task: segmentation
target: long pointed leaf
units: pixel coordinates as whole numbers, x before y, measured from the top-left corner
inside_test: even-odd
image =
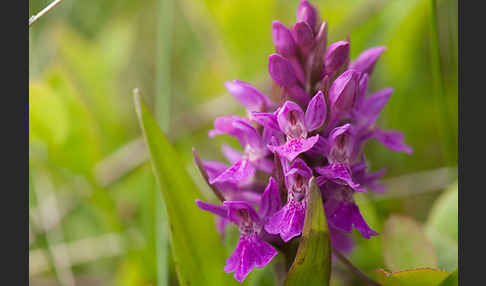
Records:
[[[171,248],[174,258],[177,275],[180,285],[231,285],[233,281],[230,275],[224,273],[223,269],[225,254],[219,238],[214,228],[214,222],[211,216],[197,209],[195,199],[202,197],[181,163],[180,158],[161,130],[152,116],[137,94],[135,97],[135,105],[139,120],[149,152],[154,173],[166,206],[169,222]]]
[[[330,279],[330,261],[331,257],[330,244],[330,238],[320,192],[313,178],[310,183],[311,184],[310,193],[308,200],[304,228],[298,250],[294,261],[290,269],[285,282],[286,286],[298,285],[300,286],[304,285],[309,286],[315,285],[324,286],[329,285]]]

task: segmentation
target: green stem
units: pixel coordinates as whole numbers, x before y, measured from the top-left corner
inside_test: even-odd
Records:
[[[172,36],[174,5],[173,0],[158,0],[156,4],[158,12],[156,43],[156,64],[155,87],[155,114],[157,122],[163,131],[168,135],[170,122],[171,70],[171,56]],[[160,193],[156,191],[157,195],[155,212],[156,220],[155,234],[156,236],[157,280],[157,285],[162,286],[168,284],[168,234],[166,209]]]

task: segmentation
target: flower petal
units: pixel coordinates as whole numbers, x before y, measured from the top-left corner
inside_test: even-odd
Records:
[[[324,167],[315,167],[316,172],[323,176],[323,177],[327,179],[343,185],[347,185],[353,189],[358,192],[366,192],[367,190],[363,188],[360,184],[354,182],[352,178],[351,173],[349,169],[345,164],[341,164],[337,163],[338,164],[330,164]]]
[[[280,129],[284,133],[291,138],[298,138],[307,136],[307,132],[305,126],[305,116],[300,106],[295,103],[291,101],[286,101],[282,107],[279,110],[276,116],[277,120]]]
[[[382,185],[378,183],[377,184],[377,180],[384,176],[386,170],[382,169],[375,172],[367,172],[366,167],[365,160],[364,160],[352,166],[351,167],[351,171],[353,178],[353,180],[363,186],[365,186],[377,192],[382,193],[387,189]]]
[[[383,130],[376,128],[373,133],[374,138],[376,139],[389,149],[396,152],[404,152],[410,154],[413,152],[412,148],[409,146],[403,143],[404,138],[403,134],[397,131],[391,130]]]
[[[353,224],[355,228],[359,230],[359,231],[363,237],[368,239],[372,236],[374,236],[378,235],[378,233],[371,229],[367,224],[363,218],[361,214],[357,205],[353,203],[352,208],[352,213],[353,211],[352,218]]]
[[[319,18],[319,16],[318,12],[315,7],[306,0],[302,0],[299,4],[297,8],[297,20],[306,22],[313,30],[315,30],[317,26]]]
[[[341,67],[347,62],[349,58],[350,46],[348,41],[340,41],[330,44],[326,52],[325,59],[325,70],[327,75],[332,75]]]
[[[329,97],[330,101],[331,109],[335,109],[339,112],[347,111],[352,108],[355,102],[358,90],[358,85],[359,73],[355,71],[351,70],[347,70],[334,80],[329,92]]]
[[[252,147],[252,148],[256,150],[260,150],[264,148],[262,140],[257,130],[250,124],[247,121],[238,119],[233,121],[233,125],[235,129],[239,130],[239,136],[244,143],[244,146],[248,145]]]
[[[256,238],[254,241],[254,247],[253,245],[254,253],[256,253],[255,260],[255,266],[259,268],[261,268],[267,265],[278,253],[270,244],[260,239]]]
[[[300,21],[295,24],[293,28],[292,33],[297,44],[300,48],[304,55],[306,55],[309,53],[315,42],[313,29],[304,21]]]
[[[255,173],[255,167],[251,164],[247,158],[245,158],[237,162],[215,178],[210,180],[210,184],[213,184],[217,182],[226,182],[241,183],[245,181],[250,177],[252,177]]]
[[[308,151],[310,155],[314,157],[317,156],[328,156],[330,149],[330,145],[327,139],[326,139],[322,136],[320,136],[319,139],[313,147]]]
[[[354,203],[343,201],[341,201],[335,209],[329,216],[328,220],[331,225],[336,228],[342,231],[347,232],[352,232],[353,218],[353,207]],[[325,208],[328,203],[326,201]]]
[[[361,107],[362,103],[365,98],[368,88],[369,77],[368,74],[364,73],[361,76],[360,80],[359,78],[359,83],[358,94],[356,99],[355,108],[359,109]]]
[[[228,219],[237,224],[241,221],[241,217],[240,215],[241,211],[245,211],[249,216],[253,222],[259,223],[260,219],[255,210],[248,202],[244,201],[224,201],[222,205],[226,207],[228,211]]]
[[[272,216],[270,218],[264,228],[268,233],[273,234],[279,234],[284,242],[287,242],[293,238],[301,234],[303,228],[305,217],[305,208],[304,204],[300,203],[295,203],[293,200],[288,203]]]
[[[312,131],[320,128],[325,121],[327,114],[327,108],[323,93],[320,91],[310,100],[309,104],[305,113],[305,125],[308,132]]]
[[[279,21],[276,20],[272,22],[272,36],[273,42],[276,48],[276,51],[281,55],[287,57],[292,57],[296,55],[296,45],[291,32],[288,28]]]
[[[272,246],[258,238],[255,234],[250,236],[241,236],[235,249],[231,256],[228,259],[224,268],[225,272],[229,273],[234,271],[234,277],[238,282],[243,282],[247,275],[251,272],[254,267],[263,267],[269,263],[277,253],[277,252]]]
[[[234,164],[243,158],[243,153],[233,148],[226,144],[223,144],[221,147],[223,155],[226,157],[231,164]],[[225,170],[227,168],[226,166]]]
[[[269,159],[264,157],[262,157],[252,161],[254,166],[259,170],[260,170],[268,174],[271,174],[273,170],[274,165],[272,160]]]
[[[270,216],[280,209],[282,205],[278,188],[277,183],[273,177],[269,177],[269,182],[262,196],[261,201],[259,212],[260,217],[266,220]]]
[[[289,88],[294,86],[298,84],[298,80],[294,69],[289,61],[289,60],[278,54],[273,54],[269,56],[269,63],[268,67],[270,75],[274,81],[278,86],[283,87]]]
[[[311,55],[309,62],[311,73],[311,82],[316,82],[322,78],[324,71],[324,67],[325,55],[327,44],[328,29],[327,22],[323,21],[319,27],[316,37],[314,51]]]
[[[232,254],[227,260],[224,269],[225,272],[230,273],[238,269],[241,261],[242,254],[248,242],[246,240],[242,240],[240,239],[237,244],[235,249]]]
[[[233,122],[236,120],[240,120],[244,118],[237,116],[223,116],[215,119],[214,124],[214,129],[209,131],[208,135],[211,138],[217,135],[226,134],[233,136],[240,140],[240,131],[233,126]]]
[[[200,209],[211,212],[223,218],[228,218],[228,211],[226,206],[216,205],[209,203],[207,203],[197,199],[196,202],[196,204]]]
[[[229,81],[224,84],[226,88],[240,103],[250,111],[259,111],[263,110],[269,106],[270,102],[268,98],[262,93],[248,83],[243,81],[237,80],[232,80],[234,81]]]
[[[369,49],[362,52],[355,61],[351,63],[349,69],[353,69],[357,71],[369,74],[371,74],[377,61],[379,57],[386,49],[386,47],[378,46],[379,47],[374,47]]]
[[[359,110],[355,116],[362,126],[367,127],[374,124],[383,108],[389,99],[393,92],[393,88],[387,88],[385,89],[365,97],[363,101]]]
[[[285,173],[285,176],[288,176],[292,174],[297,173],[306,178],[306,179],[310,179],[313,175],[312,170],[313,169],[309,168],[305,161],[299,158],[296,158],[292,163],[289,170]]]
[[[318,140],[319,134],[314,136],[306,139],[302,138],[298,138],[288,141],[283,145],[277,147],[269,145],[268,144],[268,148],[273,152],[277,152],[281,157],[285,157],[288,161],[293,161],[298,155],[311,149]]]
[[[215,161],[203,160],[202,163],[205,170],[210,180],[215,178],[223,172],[228,168],[228,165],[225,164],[221,162]]]
[[[262,126],[271,130],[275,132],[281,132],[281,131],[278,124],[276,115],[272,113],[260,112],[252,112],[251,115],[252,120],[256,122]]]

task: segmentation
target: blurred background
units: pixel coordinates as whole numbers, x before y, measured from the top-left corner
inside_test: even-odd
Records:
[[[224,88],[224,81],[239,79],[250,82],[266,93],[270,90],[270,78],[267,72],[268,55],[274,51],[271,39],[271,21],[277,19],[287,25],[294,24],[298,0],[147,0],[139,1],[117,0],[65,0],[29,28],[29,271],[30,285],[177,285],[168,245],[166,217],[137,121],[131,91],[137,87],[178,151],[189,172],[203,193],[209,192],[192,162],[191,147],[196,147],[203,159],[223,160],[219,146],[229,138],[208,139],[206,134],[216,116],[233,113],[244,114],[243,110]],[[392,86],[395,91],[379,120],[380,127],[400,130],[414,150],[412,155],[393,153],[374,141],[367,144],[366,154],[372,170],[388,169],[383,183],[388,186],[388,192],[382,195],[367,194],[357,198],[366,220],[379,233],[390,214],[406,215],[426,226],[430,211],[439,196],[457,180],[457,71],[457,0],[338,0],[313,0],[323,19],[328,21],[330,42],[341,40],[350,35],[352,60],[363,50],[376,45],[385,45],[388,49],[380,58],[370,82],[370,91]],[[383,266],[382,236],[365,241],[357,236],[356,247],[349,259],[361,269],[370,270]],[[340,265],[334,265],[333,285],[361,285]],[[442,240],[442,255],[454,256],[457,267],[457,221],[453,222],[456,228],[456,238]],[[30,0],[30,15],[34,15],[49,4],[51,0]],[[264,281],[251,277],[245,284],[264,285]],[[431,240],[439,239],[427,233]]]

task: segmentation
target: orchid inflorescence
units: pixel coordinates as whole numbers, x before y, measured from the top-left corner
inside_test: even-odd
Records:
[[[224,269],[228,273],[233,272],[236,280],[242,282],[254,267],[265,267],[277,253],[274,246],[287,243],[302,234],[310,185],[310,180],[313,176],[321,192],[330,233],[332,247],[345,252],[351,251],[352,241],[348,235],[355,227],[365,239],[377,235],[365,222],[353,197],[354,192],[367,192],[367,188],[382,193],[385,188],[376,181],[384,175],[384,170],[370,172],[367,168],[362,146],[366,141],[374,138],[393,151],[411,153],[412,149],[403,142],[403,135],[397,131],[383,130],[376,127],[375,122],[392,93],[391,87],[368,95],[368,80],[380,55],[385,51],[385,47],[373,47],[361,53],[355,61],[350,61],[350,40],[334,42],[327,47],[327,22],[321,21],[317,10],[306,0],[302,0],[297,9],[297,23],[290,29],[278,21],[272,23],[272,36],[277,52],[269,56],[268,70],[273,82],[273,96],[272,100],[245,81],[235,80],[225,84],[226,88],[247,110],[245,117],[235,115],[219,117],[214,121],[214,129],[209,132],[210,137],[226,134],[236,138],[243,147],[242,153],[224,144],[221,150],[232,166],[216,161],[202,161],[197,158],[198,164],[211,187],[222,201],[220,206],[196,200],[198,207],[218,215],[217,227],[222,235],[228,223],[236,224],[240,231],[240,238]]]

